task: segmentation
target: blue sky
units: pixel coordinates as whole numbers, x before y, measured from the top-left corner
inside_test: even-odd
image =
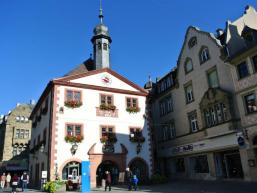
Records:
[[[92,45],[90,41],[93,29],[99,22],[98,18],[99,0],[0,0],[0,81],[1,85],[0,100],[0,114],[4,114],[15,107],[16,103],[27,103],[31,99],[37,100],[50,80],[63,75],[88,58],[92,52]],[[198,0],[191,1],[185,0],[103,0],[104,22],[109,28],[110,34],[113,40],[111,47],[111,57],[112,69],[139,85],[143,86],[150,74],[153,80],[157,77],[162,76],[175,66],[184,38],[186,30],[189,25],[196,26],[205,31],[214,32],[218,28],[224,28],[226,20],[235,20],[243,14],[245,6],[249,4],[257,8],[257,0],[218,0],[214,1]]]

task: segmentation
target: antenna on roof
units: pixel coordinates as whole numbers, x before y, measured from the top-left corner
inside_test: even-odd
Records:
[[[100,6],[99,13],[100,23],[103,24],[103,16],[104,18],[103,13],[102,4],[102,0],[100,0]]]

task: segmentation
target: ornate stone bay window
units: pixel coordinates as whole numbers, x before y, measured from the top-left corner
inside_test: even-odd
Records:
[[[209,88],[207,92],[204,95],[200,103],[201,114],[204,124],[203,124],[205,128],[209,128],[229,121],[232,119],[232,107],[230,94],[226,91],[223,90],[219,88]]]

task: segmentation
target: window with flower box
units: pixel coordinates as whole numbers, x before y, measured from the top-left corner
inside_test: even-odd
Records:
[[[83,139],[82,128],[82,124],[66,124],[66,132],[65,141],[68,142],[76,142],[78,143],[82,141]]]
[[[146,140],[145,139],[143,135],[142,129],[137,127],[130,127],[129,129],[130,133],[129,136],[129,140],[132,142],[142,143]]]
[[[81,91],[77,90],[66,90],[65,99],[65,106],[71,108],[77,108],[81,106],[82,104],[82,96]]]
[[[100,141],[103,143],[109,142],[112,143],[116,143],[117,141],[116,135],[114,129],[114,127],[112,126],[101,126],[101,136]]]
[[[116,106],[114,106],[113,95],[101,94],[100,95],[100,109],[103,110],[113,110],[113,112],[116,108]]]
[[[136,113],[140,111],[140,108],[138,106],[138,100],[137,98],[133,98],[127,97],[126,100],[126,111],[130,113]]]

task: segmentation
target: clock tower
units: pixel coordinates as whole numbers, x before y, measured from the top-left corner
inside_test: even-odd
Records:
[[[108,27],[103,24],[103,13],[101,4],[101,0],[100,2],[100,12],[99,14],[100,24],[97,25],[94,29],[94,35],[91,40],[91,41],[93,44],[93,50],[94,52],[93,57],[95,65],[95,69],[108,68],[110,68],[110,45],[112,41],[110,35],[109,37]]]

